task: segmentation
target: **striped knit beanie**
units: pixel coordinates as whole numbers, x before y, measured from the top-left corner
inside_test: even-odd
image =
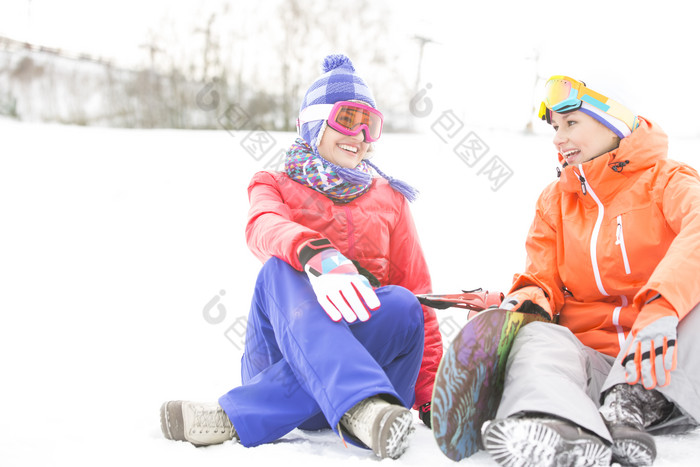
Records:
[[[372,93],[366,83],[357,73],[351,61],[347,56],[339,54],[325,56],[322,67],[324,73],[314,81],[304,96],[300,109],[300,113],[309,106],[319,104],[334,104],[340,101],[360,101],[376,109],[376,105]],[[326,120],[316,120],[301,124],[298,129],[299,135],[309,145],[316,156],[322,157],[318,152],[318,146],[322,138],[327,125]],[[415,201],[418,191],[407,183],[389,176],[383,172],[373,163],[365,158],[364,162],[382,177],[388,181],[391,187],[403,194],[410,201]],[[371,183],[372,176],[364,171],[340,167],[326,161],[346,182],[354,184],[362,184],[367,185]]]
[[[319,104],[332,104],[341,101],[359,100],[376,109],[376,104],[369,88],[358,74],[349,58],[344,55],[339,54],[327,56],[322,63],[324,74],[314,81],[304,96],[300,109],[300,114],[307,106]],[[311,147],[315,153],[325,130],[325,121],[316,120],[302,124],[299,130],[300,135]]]

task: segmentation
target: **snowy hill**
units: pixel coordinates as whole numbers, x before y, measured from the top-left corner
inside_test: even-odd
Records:
[[[250,133],[221,131],[121,130],[22,123],[0,119],[0,311],[0,368],[2,376],[2,422],[0,426],[0,466],[251,465],[283,460],[285,466],[372,465],[377,461],[369,451],[345,447],[331,432],[307,433],[296,430],[277,443],[249,449],[233,443],[205,448],[165,440],[160,433],[158,411],[161,402],[171,399],[214,400],[240,382],[239,365],[243,338],[240,323],[246,317],[254,281],[260,265],[245,246],[244,227],[248,206],[246,188],[252,174],[266,166],[277,149],[286,147],[295,135],[273,132],[270,152],[257,159]],[[412,209],[430,267],[435,292],[453,292],[463,288],[506,289],[513,274],[524,267],[524,242],[538,193],[554,178],[554,153],[548,135],[532,136],[481,129],[464,129],[449,140],[434,129],[422,135],[385,134],[374,161],[383,171],[417,186],[423,193]],[[658,437],[658,466],[694,465],[700,455],[700,430],[687,435]],[[430,433],[417,419],[410,449],[395,463],[408,466],[448,466],[454,463],[440,453]],[[671,155],[699,167],[700,140],[673,141]],[[447,342],[466,319],[462,312],[441,311],[438,316]],[[454,149],[472,130],[489,149],[478,154]],[[495,465],[482,451],[463,463],[470,465]],[[218,313],[222,320],[214,325],[204,312]],[[489,170],[500,160],[502,171]]]

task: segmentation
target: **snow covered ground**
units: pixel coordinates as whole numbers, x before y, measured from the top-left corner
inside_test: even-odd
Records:
[[[255,277],[260,265],[244,244],[244,225],[248,206],[246,188],[252,174],[270,164],[271,156],[288,145],[294,135],[216,132],[120,130],[20,123],[0,119],[0,395],[0,466],[247,465],[277,462],[286,466],[371,465],[378,460],[368,451],[345,447],[331,432],[307,433],[295,430],[277,443],[249,449],[233,443],[203,448],[165,440],[160,433],[158,411],[161,402],[171,399],[213,400],[240,382],[239,367],[244,323]],[[462,288],[505,289],[524,264],[523,244],[538,193],[555,175],[554,153],[548,135],[525,135],[478,128],[455,129],[437,121],[423,135],[385,135],[379,145],[375,162],[386,172],[416,185],[423,193],[412,208],[433,277],[435,292],[454,292]],[[658,466],[694,465],[700,455],[700,430],[688,435],[658,437]],[[395,463],[402,465],[453,465],[438,449],[430,432],[416,418],[416,432],[407,453]],[[700,168],[700,140],[672,140],[671,155]],[[450,339],[466,320],[462,312],[440,311],[439,318],[446,341]],[[482,451],[461,463],[478,466],[495,465]]]

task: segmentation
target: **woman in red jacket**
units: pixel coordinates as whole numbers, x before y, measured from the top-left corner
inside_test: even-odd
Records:
[[[443,348],[434,310],[420,306],[414,294],[430,293],[432,285],[408,205],[416,193],[411,187],[382,173],[366,158],[372,143],[380,137],[383,119],[367,86],[344,55],[331,55],[324,60],[324,74],[311,85],[301,106],[298,124],[300,136],[288,151],[285,172],[260,172],[253,177],[248,189],[251,204],[246,234],[250,250],[264,262],[256,286],[248,322],[245,351],[242,360],[242,384],[219,399],[219,405],[174,401],[165,403],[161,409],[163,432],[167,438],[183,440],[199,445],[219,443],[236,436],[245,447],[274,441],[294,428],[317,429],[329,426],[344,438],[372,449],[378,457],[398,458],[406,449],[408,435],[413,431],[410,407],[422,408],[422,420],[429,420],[429,405],[434,378]],[[371,177],[373,168],[382,178]]]
[[[697,310],[700,299],[700,178],[694,169],[667,158],[668,138],[657,125],[630,112],[627,108],[570,77],[555,76],[548,80],[540,116],[553,126],[561,166],[560,177],[541,193],[526,244],[528,256],[526,271],[518,275],[502,307],[545,315],[559,324],[537,323],[526,326],[517,336],[509,358],[504,393],[496,418],[482,428],[485,447],[502,465],[609,465],[611,459],[624,465],[651,465],[657,453],[652,433],[668,433],[697,426],[700,419],[700,314]]]

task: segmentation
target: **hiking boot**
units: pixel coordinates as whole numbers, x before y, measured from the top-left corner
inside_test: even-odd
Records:
[[[656,457],[656,448],[653,436],[646,432],[646,428],[666,420],[674,411],[675,406],[656,390],[646,390],[640,385],[630,385],[625,382],[614,386],[606,393],[603,404],[599,410],[613,438],[613,460],[623,465],[651,465]]]
[[[219,444],[232,439],[236,434],[235,430],[228,417],[218,403],[200,403],[185,401],[170,401],[163,403],[160,409],[161,429],[167,439],[189,442],[196,446]]]
[[[511,417],[487,422],[482,427],[482,439],[485,448],[499,465],[526,467],[557,466],[610,466],[611,450],[602,439],[569,422],[559,419],[542,417],[532,418],[520,418]]]
[[[396,459],[404,453],[408,446],[408,437],[414,430],[411,412],[402,406],[389,403],[377,396],[362,400],[341,417],[340,423],[350,434],[358,439],[368,447],[379,457]]]

